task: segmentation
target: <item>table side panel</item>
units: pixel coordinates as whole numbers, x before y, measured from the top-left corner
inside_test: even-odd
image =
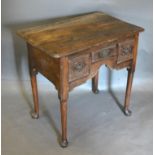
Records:
[[[55,59],[49,56],[45,53],[38,49],[34,47],[29,44],[27,44],[28,48],[29,55],[30,55],[29,59],[30,59],[32,65],[31,67],[35,68],[49,80],[55,85],[56,89],[58,89],[60,85],[60,59]]]

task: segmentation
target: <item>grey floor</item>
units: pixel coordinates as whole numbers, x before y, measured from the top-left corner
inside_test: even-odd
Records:
[[[55,89],[44,89],[42,85],[39,88],[40,112],[40,118],[36,120],[31,119],[30,112],[32,109],[32,99],[30,87],[28,83],[24,88],[20,87],[19,89],[12,86],[2,85],[2,155],[115,155],[152,155],[152,111],[153,95],[151,91],[143,89],[133,90],[131,101],[132,117],[125,117],[119,108],[119,104],[123,102],[124,96],[124,91],[115,91],[114,95],[106,91],[102,91],[97,95],[93,94],[90,89],[82,89],[78,88],[70,93],[68,115],[68,130],[69,148],[62,149],[58,144],[58,141],[60,134],[59,130],[60,128],[59,103]]]

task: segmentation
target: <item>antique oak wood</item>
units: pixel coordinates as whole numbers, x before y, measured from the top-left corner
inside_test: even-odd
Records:
[[[130,24],[120,20],[101,12],[94,12],[81,15],[74,16],[62,18],[58,20],[54,21],[49,24],[45,25],[37,26],[18,31],[18,35],[22,37],[27,43],[29,60],[29,66],[31,81],[33,95],[34,101],[34,111],[32,114],[33,118],[39,118],[39,108],[37,86],[36,75],[38,71],[42,74],[54,84],[58,92],[58,96],[60,101],[61,123],[62,127],[62,135],[61,146],[65,148],[68,144],[67,137],[67,103],[69,92],[75,87],[83,83],[88,79],[92,78],[92,90],[95,94],[99,92],[98,87],[98,71],[101,65],[105,65],[109,67],[114,69],[118,69],[127,68],[128,72],[128,76],[125,99],[124,108],[124,114],[128,116],[132,113],[129,109],[129,99],[130,101],[132,83],[135,70],[137,53],[138,39],[139,32],[142,32],[144,29],[140,27]]]

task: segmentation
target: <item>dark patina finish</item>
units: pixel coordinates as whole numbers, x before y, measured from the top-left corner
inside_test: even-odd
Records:
[[[62,137],[61,146],[65,148],[68,144],[67,139],[67,103],[69,91],[70,91],[75,87],[83,83],[88,79],[92,78],[92,91],[97,94],[99,92],[98,87],[98,71],[101,65],[105,65],[109,67],[114,69],[118,69],[127,68],[128,72],[127,84],[126,91],[124,107],[124,112],[127,116],[131,114],[131,111],[129,109],[129,102],[131,93],[131,89],[136,63],[137,54],[138,38],[139,32],[143,32],[143,28],[130,24],[120,20],[108,15],[101,12],[96,12],[70,17],[66,17],[51,23],[47,25],[38,26],[22,30],[21,29],[18,33],[27,43],[29,59],[29,65],[32,88],[33,95],[34,101],[34,111],[32,115],[33,118],[39,118],[39,110],[37,86],[36,75],[39,71],[42,74],[54,84],[58,92],[58,96],[60,101],[61,121],[62,129]]]

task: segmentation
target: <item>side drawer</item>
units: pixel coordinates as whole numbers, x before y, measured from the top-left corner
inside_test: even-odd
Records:
[[[134,39],[130,39],[123,41],[119,43],[118,44],[118,56],[117,63],[119,63],[129,60],[133,58],[133,53],[134,43]]]
[[[102,48],[92,52],[92,62],[95,62],[101,60],[110,59],[116,57],[117,53],[117,50],[116,45],[110,45],[112,46],[108,46],[104,48]]]
[[[90,59],[90,55],[89,53],[87,54],[71,56],[69,58],[69,82],[76,80],[89,75],[90,71],[90,64],[91,66]]]

